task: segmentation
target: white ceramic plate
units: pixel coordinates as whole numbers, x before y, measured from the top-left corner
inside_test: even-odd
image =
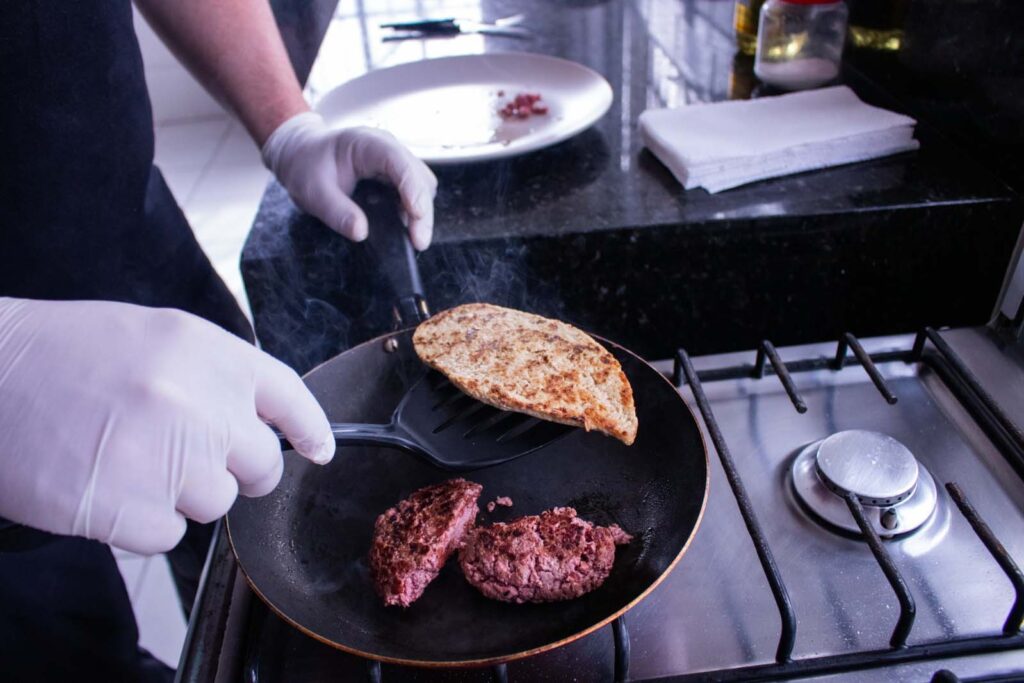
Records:
[[[387,129],[427,163],[441,164],[509,157],[558,143],[588,128],[608,110],[612,101],[612,88],[601,75],[577,63],[543,55],[524,53],[496,53],[448,57],[408,63],[367,73],[332,90],[321,99],[316,108],[333,128],[363,125]],[[549,110],[544,114],[534,114],[525,119],[503,118],[498,110],[518,93],[538,93]]]

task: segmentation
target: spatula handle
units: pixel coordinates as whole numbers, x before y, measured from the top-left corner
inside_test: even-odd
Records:
[[[391,424],[332,423],[331,427],[337,446],[375,446],[382,445],[394,447],[421,454],[422,449],[406,435],[400,432]],[[283,434],[279,430],[274,430],[280,441],[282,450],[294,450],[294,448]]]

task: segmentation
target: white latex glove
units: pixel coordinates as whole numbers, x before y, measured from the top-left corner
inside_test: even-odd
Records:
[[[321,464],[330,461],[335,447],[327,418],[293,370],[203,319],[179,311],[108,302],[55,302],[0,298],[0,517],[55,533],[91,537],[145,555],[175,547],[185,531],[185,516],[206,523],[225,514],[239,493],[252,496],[267,494],[279,482],[283,465],[279,442],[264,420],[277,424],[301,454]]]
[[[428,167],[388,132],[366,127],[330,130],[318,113],[305,112],[288,119],[269,136],[262,149],[263,160],[299,207],[318,218],[335,231],[354,241],[362,241],[369,235],[366,215],[349,197],[358,180],[372,178],[391,181],[400,194],[412,244],[418,251],[429,247],[433,230],[433,199],[436,193],[437,179]]]

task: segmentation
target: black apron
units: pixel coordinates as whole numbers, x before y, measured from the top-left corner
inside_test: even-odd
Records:
[[[251,327],[203,253],[153,161],[153,122],[129,0],[3,0],[0,4],[0,295],[26,298],[115,300],[190,311],[252,341]],[[108,547],[92,541],[49,535],[23,529],[0,533],[0,678],[6,681],[89,680],[159,680],[167,677],[138,654],[136,627],[128,596]],[[209,539],[209,528],[191,524],[185,541],[170,555],[178,586],[186,601],[194,590]]]

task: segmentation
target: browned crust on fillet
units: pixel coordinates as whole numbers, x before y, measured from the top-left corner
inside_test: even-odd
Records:
[[[562,322],[527,313],[488,304],[475,303],[460,306],[440,313],[420,325],[413,335],[414,347],[423,362],[446,375],[460,390],[481,401],[502,409],[528,414],[539,418],[608,434],[629,445],[633,443],[638,428],[632,389],[617,359],[601,345],[581,330]]]

